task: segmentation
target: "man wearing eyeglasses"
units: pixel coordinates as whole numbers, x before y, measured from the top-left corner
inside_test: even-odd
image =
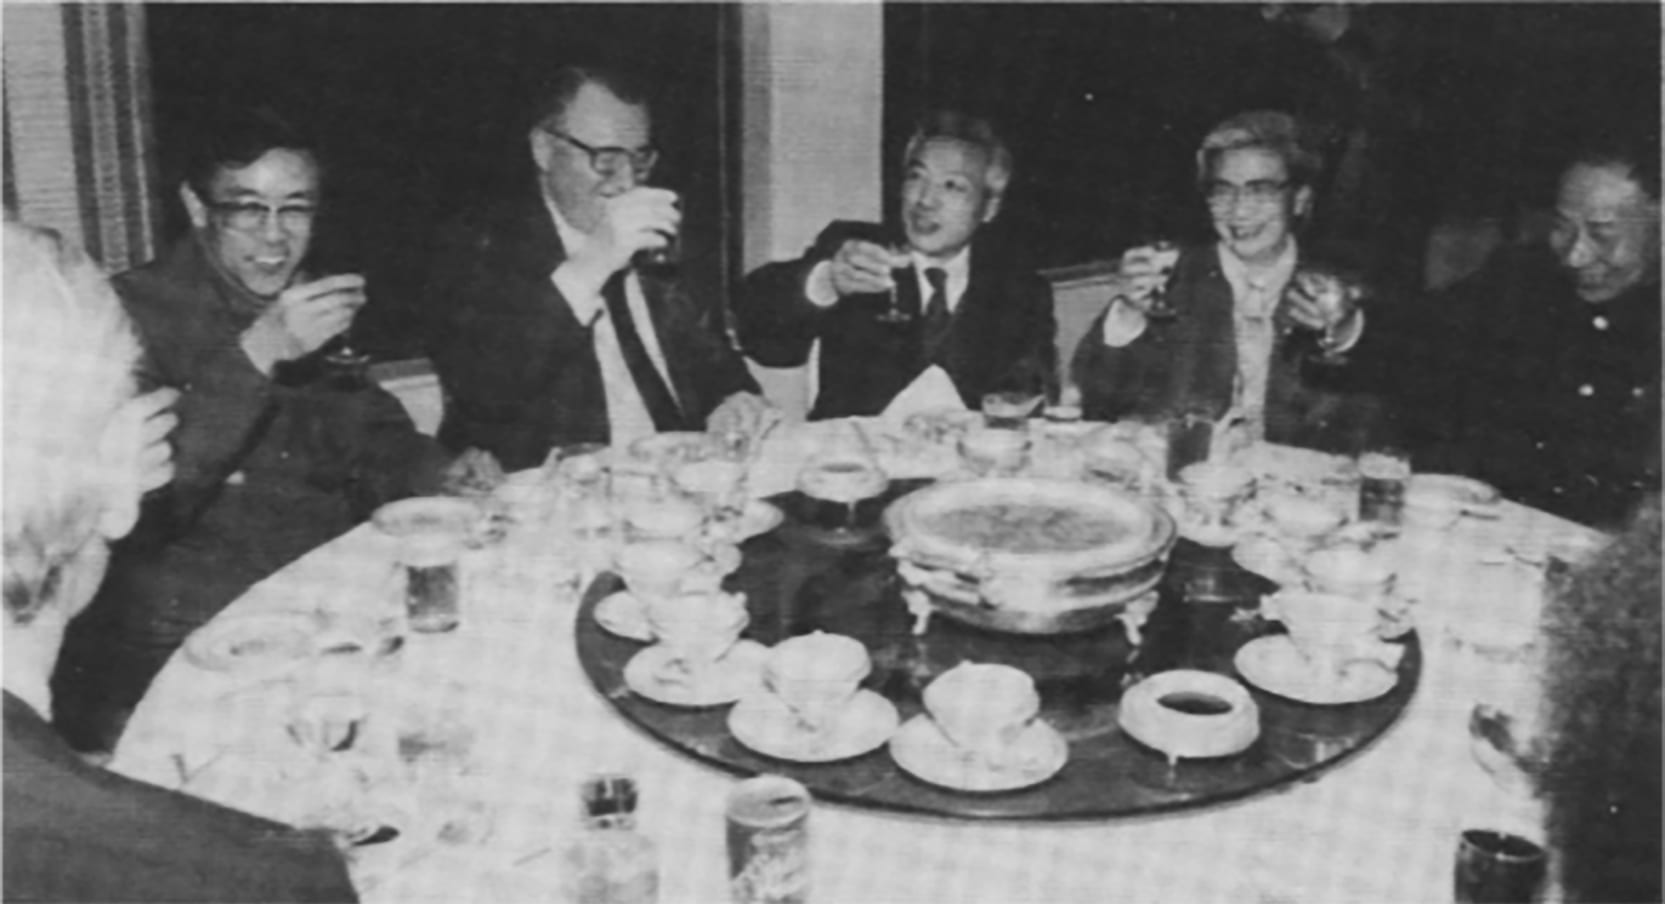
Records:
[[[268,110],[229,110],[191,147],[180,195],[193,228],[160,257],[113,280],[143,342],[146,380],[179,390],[175,481],[149,499],[137,531],[115,550],[109,577],[97,601],[71,632],[58,670],[58,726],[77,747],[107,750],[150,681],[181,641],[254,583],[348,529],[382,502],[434,488],[448,457],[435,441],[419,434],[396,399],[371,384],[347,389],[331,382],[318,350],[346,330],[366,299],[364,277],[354,274],[314,275],[307,267],[321,197],[321,168],[310,139]]]
[[[528,143],[538,171],[538,189],[513,203],[474,213],[444,233],[429,286],[428,309],[437,320],[430,350],[449,399],[440,437],[451,448],[478,447],[494,453],[509,470],[538,465],[554,446],[585,442],[622,444],[663,431],[710,429],[755,432],[773,415],[720,323],[721,309],[690,298],[671,275],[643,260],[674,242],[682,221],[675,193],[646,183],[658,161],[647,95],[623,73],[597,68],[566,67],[554,75],[532,120]]]
[[[1110,306],[1090,330],[1074,358],[1073,372],[1081,387],[1085,417],[1110,420],[1200,414],[1231,428],[1237,442],[1269,441],[1344,452],[1375,438],[1384,425],[1378,399],[1362,391],[1344,362],[1365,329],[1355,284],[1326,302],[1308,293],[1306,280],[1292,280],[1299,269],[1315,269],[1314,254],[1299,245],[1295,231],[1312,203],[1311,181],[1320,161],[1303,143],[1293,116],[1262,110],[1238,115],[1217,126],[1205,139],[1198,154],[1198,176],[1217,241],[1180,250],[1179,256],[1150,247],[1131,248],[1121,259]],[[1160,296],[1168,311],[1153,307]]]

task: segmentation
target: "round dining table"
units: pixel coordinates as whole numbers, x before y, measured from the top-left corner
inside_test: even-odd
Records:
[[[809,819],[812,897],[815,902],[1433,902],[1453,899],[1453,855],[1462,829],[1487,826],[1543,840],[1542,803],[1493,778],[1474,758],[1468,724],[1476,702],[1507,697],[1535,679],[1520,657],[1489,656],[1477,642],[1493,631],[1531,640],[1537,628],[1546,551],[1591,538],[1587,529],[1505,500],[1490,511],[1440,528],[1407,527],[1386,548],[1396,564],[1400,592],[1413,600],[1423,669],[1412,697],[1394,723],[1356,754],[1301,781],[1209,806],[1120,818],[976,821],[819,800]],[[679,751],[622,716],[586,675],[576,643],[576,619],[590,578],[555,524],[513,528],[501,541],[465,555],[461,624],[447,633],[409,633],[398,651],[365,666],[359,685],[368,721],[434,699],[472,738],[465,794],[476,821],[463,833],[409,827],[393,842],[348,850],[350,869],[362,899],[373,902],[560,900],[564,849],[581,829],[579,788],[600,771],[632,774],[640,789],[637,829],[657,844],[661,901],[729,901],[723,808],[737,775]],[[182,649],[159,675],[129,723],[109,767],[123,774],[269,816],[294,819],[309,797],[340,793],[310,781],[287,785],[261,760],[289,743],[281,724],[320,673],[342,668],[326,642],[321,651],[265,669],[226,669]],[[210,622],[303,611],[327,633],[389,608],[395,543],[368,523],[309,553],[251,589]],[[806,458],[826,448],[839,422],[817,422],[778,429],[755,462],[748,491],[759,498],[785,492]],[[1297,469],[1327,466],[1323,455],[1287,455]],[[427,799],[419,795],[406,811],[420,816]]]

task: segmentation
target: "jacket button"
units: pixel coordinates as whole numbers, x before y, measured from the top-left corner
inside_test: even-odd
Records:
[[[1593,318],[1592,325],[1598,330],[1603,331],[1608,329],[1610,325],[1609,320],[1605,317],[1600,315]]]
[[[1583,384],[1578,389],[1578,394],[1582,397],[1590,397],[1594,395],[1595,389],[1591,384]]]

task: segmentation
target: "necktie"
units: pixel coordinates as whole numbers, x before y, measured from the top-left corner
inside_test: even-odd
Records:
[[[603,293],[609,317],[612,321],[622,356],[657,430],[661,432],[688,429],[676,399],[655,367],[635,326],[626,301],[624,281],[627,270],[615,274],[604,287]]]
[[[941,268],[929,268],[924,272],[932,291],[925,311],[923,339],[926,356],[930,358],[935,352],[948,329],[951,316],[948,304],[947,289],[947,272]]]

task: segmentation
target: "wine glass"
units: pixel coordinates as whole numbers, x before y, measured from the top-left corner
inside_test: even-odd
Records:
[[[1358,282],[1333,269],[1314,266],[1299,268],[1293,275],[1285,291],[1287,295],[1303,295],[1316,304],[1327,318],[1327,324],[1321,332],[1320,344],[1322,360],[1331,363],[1343,363],[1346,359],[1342,352],[1336,350],[1341,338],[1341,328],[1364,294],[1364,289]]]
[[[906,323],[914,319],[914,313],[902,309],[899,298],[898,287],[898,279],[914,278],[907,262],[907,250],[899,246],[892,245],[885,248],[894,257],[893,264],[892,277],[888,291],[888,308],[877,316],[878,321],[886,323]],[[902,266],[896,266],[899,261],[904,262]]]
[[[1150,297],[1150,303],[1145,313],[1148,319],[1163,321],[1171,320],[1178,316],[1178,310],[1169,296],[1169,284],[1180,253],[1178,245],[1174,242],[1166,239],[1160,239],[1147,244],[1149,258],[1158,271],[1161,281],[1154,289]]]

